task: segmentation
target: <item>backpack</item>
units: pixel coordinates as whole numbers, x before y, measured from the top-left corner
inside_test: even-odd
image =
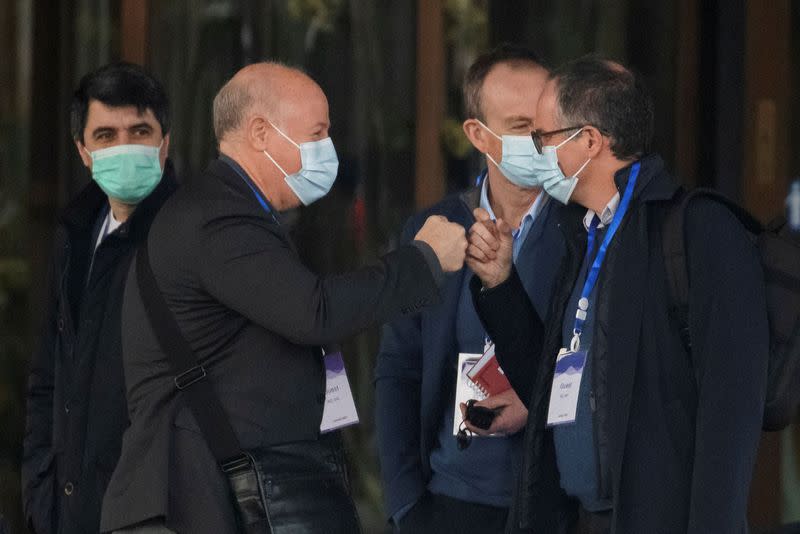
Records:
[[[686,259],[684,222],[687,205],[693,198],[704,197],[725,205],[739,220],[751,236],[759,252],[765,279],[769,333],[768,379],[762,429],[769,431],[781,430],[791,423],[800,422],[800,235],[791,231],[784,218],[780,218],[765,227],[743,208],[713,190],[696,189],[680,193],[666,212],[662,236],[668,283],[672,306],[670,311],[681,327],[681,336],[687,351],[692,352],[688,323],[688,300],[690,291]]]

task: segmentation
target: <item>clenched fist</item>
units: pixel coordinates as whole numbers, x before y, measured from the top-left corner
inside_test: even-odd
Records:
[[[470,230],[467,264],[472,271],[480,278],[486,288],[491,288],[503,282],[509,277],[513,261],[513,239],[511,229],[507,223],[501,219],[492,222],[487,211],[478,207],[474,212],[476,222]]]
[[[465,229],[461,225],[447,221],[446,217],[435,215],[429,217],[414,239],[427,243],[434,251],[444,272],[454,272],[459,270],[463,267],[468,243],[466,237]]]

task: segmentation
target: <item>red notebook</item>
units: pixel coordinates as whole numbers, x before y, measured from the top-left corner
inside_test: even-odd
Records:
[[[468,378],[477,386],[477,388],[487,396],[495,395],[503,392],[511,388],[511,385],[503,372],[496,358],[494,346],[493,343],[484,354],[467,373]]]

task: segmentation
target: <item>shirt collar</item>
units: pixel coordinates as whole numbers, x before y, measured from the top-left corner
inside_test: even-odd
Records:
[[[618,207],[620,202],[620,194],[617,192],[611,199],[603,210],[600,216],[600,221],[598,228],[603,227],[611,223]],[[595,217],[596,213],[590,209],[589,209],[584,217],[583,223],[587,231],[590,227],[592,219]]]
[[[539,214],[550,197],[542,190],[523,217],[520,224],[520,228],[514,230],[515,239],[521,228],[525,226],[528,221],[533,222]],[[480,207],[484,209],[489,213],[491,220],[496,220],[496,216],[490,204],[488,197],[488,176],[485,175],[481,186]]]

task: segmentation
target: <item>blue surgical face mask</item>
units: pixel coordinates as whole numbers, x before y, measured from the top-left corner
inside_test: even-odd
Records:
[[[578,174],[587,166],[591,159],[589,159],[570,177],[565,176],[558,163],[557,150],[565,144],[573,139],[583,131],[582,129],[577,131],[558,145],[543,146],[542,150],[542,154],[534,158],[534,164],[536,180],[549,195],[564,204],[568,203],[578,182]]]
[[[502,144],[502,158],[499,163],[494,160],[490,154],[486,153],[486,157],[494,164],[509,181],[520,187],[526,188],[541,187],[536,182],[533,166],[533,159],[537,154],[531,135],[518,136],[514,135],[507,135],[499,136],[478,119],[475,120],[490,133],[500,140]]]
[[[160,181],[163,173],[159,157],[161,145],[157,147],[147,145],[131,144],[125,144],[102,149],[91,152],[84,148],[92,160],[92,177],[107,196],[123,203],[133,205],[137,204],[149,195],[156,187]]]
[[[300,150],[301,158],[301,169],[297,172],[289,175],[265,149],[264,153],[277,168],[284,174],[286,182],[301,202],[307,206],[325,196],[333,186],[338,172],[338,159],[335,148],[330,137],[318,141],[308,142],[297,144],[271,122],[270,123],[278,133]]]

